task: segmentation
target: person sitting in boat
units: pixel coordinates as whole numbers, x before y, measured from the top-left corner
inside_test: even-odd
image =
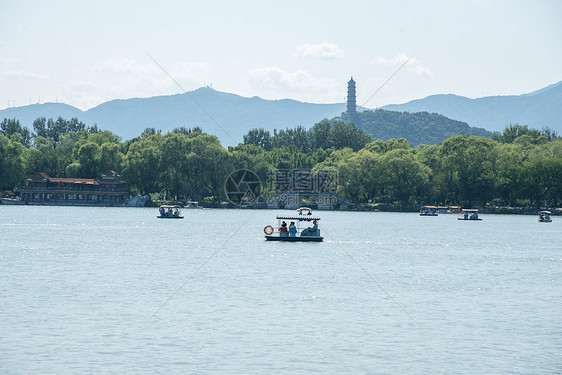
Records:
[[[297,229],[294,222],[291,222],[289,226],[289,236],[292,237],[296,237]]]
[[[315,236],[317,235],[318,225],[316,220],[313,221],[313,226],[311,227],[306,228],[301,232],[301,236]]]
[[[165,209],[162,207],[160,207],[159,212],[160,212],[160,216],[164,216],[165,214]]]
[[[468,214],[466,211],[464,214],[464,220],[468,220]]]
[[[174,212],[174,216],[176,217],[179,216],[179,210],[176,208]]]
[[[287,237],[288,230],[286,222],[283,221],[281,225],[280,232],[280,236],[283,237]]]
[[[478,215],[475,211],[475,213],[473,213],[470,217],[471,220],[475,220],[478,219]]]

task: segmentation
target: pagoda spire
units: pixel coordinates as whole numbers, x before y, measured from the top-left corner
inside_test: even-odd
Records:
[[[357,113],[356,106],[356,86],[352,76],[348,83],[347,98],[347,112],[348,114],[352,114]]]

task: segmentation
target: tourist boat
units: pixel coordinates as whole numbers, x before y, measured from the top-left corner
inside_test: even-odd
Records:
[[[549,211],[540,211],[539,213],[539,217],[538,221],[541,222],[552,222],[552,220],[550,217],[551,212]]]
[[[169,219],[181,219],[185,218],[181,215],[180,209],[179,211],[180,206],[174,205],[161,205],[159,209],[159,211],[160,215],[156,217],[158,218]]]
[[[458,220],[464,220],[481,221],[482,219],[478,217],[478,210],[476,209],[463,209],[462,212],[461,212],[463,216],[458,218]]]
[[[22,200],[18,199],[20,198],[18,197],[14,198],[0,198],[0,204],[9,205],[22,205],[26,204],[26,202]]]
[[[320,230],[317,226],[321,218],[312,214],[312,209],[304,207],[297,209],[297,214],[291,215],[277,215],[278,224],[276,228],[271,225],[264,226],[265,240],[270,241],[306,242],[322,242],[323,238],[320,234]]]
[[[446,214],[461,214],[462,212],[461,206],[442,206],[444,207],[439,206],[437,211],[440,215],[441,213]]]
[[[420,216],[438,216],[437,209],[439,209],[435,206],[422,206],[420,212]]]
[[[200,208],[197,201],[189,201],[185,204],[184,208],[190,208],[188,209],[195,208]]]
[[[449,206],[446,212],[446,213],[455,214],[461,214],[462,212],[461,206]]]

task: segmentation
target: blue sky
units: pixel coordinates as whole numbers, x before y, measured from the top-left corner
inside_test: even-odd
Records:
[[[63,102],[85,110],[108,100],[176,94],[182,90],[149,58],[149,54],[188,92],[208,84],[220,91],[269,99],[292,99],[316,103],[344,102],[347,82],[352,74],[357,83],[357,102],[369,108],[404,102],[434,94],[455,94],[473,98],[494,95],[517,95],[533,91],[562,80],[562,0],[518,0],[340,1],[250,1],[246,0],[230,1],[48,1],[0,0],[0,109],[43,102]],[[369,97],[412,55],[410,61],[368,102]]]

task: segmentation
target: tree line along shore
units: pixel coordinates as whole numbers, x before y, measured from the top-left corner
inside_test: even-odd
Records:
[[[124,179],[130,192],[168,200],[195,200],[215,204],[226,201],[225,180],[231,172],[240,169],[252,170],[264,183],[274,170],[308,169],[337,171],[335,193],[355,206],[367,209],[418,206],[422,204],[492,207],[533,207],[559,207],[562,203],[562,138],[548,129],[538,130],[517,124],[506,127],[503,132],[494,132],[491,138],[476,136],[454,135],[437,145],[419,145],[415,147],[404,139],[374,140],[364,131],[340,119],[321,121],[309,129],[300,127],[277,130],[251,129],[237,146],[224,148],[215,135],[206,134],[202,129],[179,127],[165,134],[153,128],[146,129],[137,137],[124,141],[112,132],[88,126],[74,118],[69,121],[60,117],[56,119],[37,118],[34,122],[32,131],[22,126],[17,119],[4,119],[0,124],[0,191],[16,190],[26,178],[37,172],[43,172],[55,177],[94,178],[108,170],[118,171]],[[264,184],[261,195],[275,193]]]

